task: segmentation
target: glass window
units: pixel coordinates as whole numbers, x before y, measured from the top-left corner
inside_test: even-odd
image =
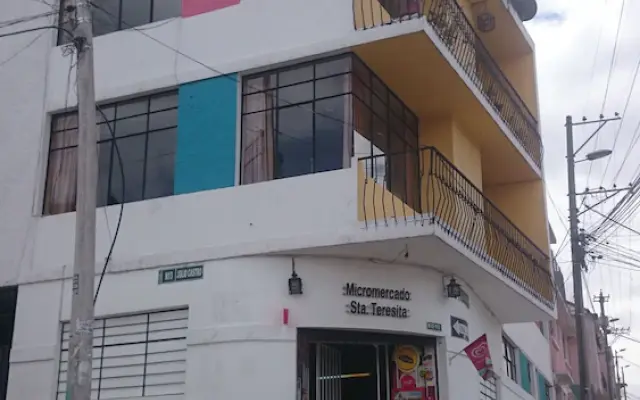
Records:
[[[133,28],[153,22],[165,20],[181,16],[181,0],[92,0],[93,6],[92,10],[93,28],[94,37],[126,29]],[[72,29],[71,22],[64,10],[66,6],[70,4],[70,0],[61,0],[61,10],[59,18],[59,25],[69,30]],[[58,39],[58,45],[70,43],[72,38],[63,32],[65,31],[60,31]]]
[[[516,367],[515,348],[507,339],[503,337],[503,356],[505,367],[505,372],[508,377],[517,382]]]
[[[122,29],[127,29],[130,27],[140,26],[151,22],[152,2],[151,0],[122,0],[121,7],[122,7],[121,22]]]
[[[99,124],[99,171],[97,199],[98,206],[116,204],[173,195],[174,160],[176,143],[177,109],[177,92],[172,92],[151,98],[147,97],[100,107],[108,119],[114,118],[109,123],[115,131],[116,143],[106,123]],[[54,214],[75,211],[77,127],[75,112],[53,116],[51,139],[44,208],[44,214]],[[164,109],[164,111],[152,112],[151,107]],[[124,171],[124,187],[121,179]],[[100,120],[104,120],[100,112]]]
[[[349,90],[351,55],[338,57],[267,72],[245,78],[243,82],[242,121],[242,159],[241,176],[243,184],[333,170],[343,168],[349,157],[351,135],[349,131],[351,99]]]
[[[288,107],[278,110],[278,118],[279,124],[276,139],[276,167],[277,177],[282,178],[290,177],[308,174],[314,171],[314,161],[313,120],[314,114],[310,111],[297,107]]]
[[[244,184],[311,173],[335,170],[349,166],[353,155],[361,159],[371,177],[415,209],[419,210],[418,118],[357,56],[349,54],[302,64],[247,77],[243,80],[242,155],[241,179]]]

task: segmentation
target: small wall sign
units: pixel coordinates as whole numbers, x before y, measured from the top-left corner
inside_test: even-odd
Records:
[[[434,322],[427,322],[426,324],[426,328],[429,330],[440,332],[442,331],[442,324]]]
[[[195,266],[167,269],[159,271],[158,284],[162,284],[174,282],[201,279],[203,278],[203,266],[202,265],[198,266]]]
[[[451,317],[451,336],[454,337],[460,338],[469,342],[468,324],[466,320],[452,316]]]

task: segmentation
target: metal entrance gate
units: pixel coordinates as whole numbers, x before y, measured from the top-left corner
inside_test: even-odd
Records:
[[[322,344],[318,344],[316,348],[316,400],[341,400],[341,376],[342,372],[341,363],[341,354],[339,350],[328,345]]]

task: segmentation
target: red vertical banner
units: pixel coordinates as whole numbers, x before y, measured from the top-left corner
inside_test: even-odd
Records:
[[[493,364],[491,359],[489,347],[486,334],[483,335],[463,349],[482,378],[486,380],[493,376]]]
[[[231,6],[239,4],[241,0],[182,0],[182,17],[188,17],[221,9]]]

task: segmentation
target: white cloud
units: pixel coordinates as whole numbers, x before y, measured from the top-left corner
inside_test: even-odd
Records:
[[[565,148],[565,115],[572,115],[576,121],[586,114],[589,119],[596,119],[601,111],[609,74],[622,0],[539,0],[539,18],[527,23],[527,27],[536,44],[542,132],[545,149],[545,166],[548,190],[559,210],[561,219],[549,202],[549,217],[559,242],[565,237],[568,211]],[[627,0],[619,37],[616,60],[611,75],[604,114],[611,117],[615,111],[622,113],[640,55],[640,26],[634,17],[640,14],[640,2]],[[631,326],[631,336],[640,337],[640,314],[633,311],[633,303],[640,300],[640,273],[597,265],[587,278],[592,296],[601,289],[612,296],[607,306],[609,314],[620,319],[619,326]],[[603,185],[610,188],[640,122],[640,83],[639,78],[608,168],[604,181],[602,177],[608,161],[602,160],[593,163],[590,175],[588,163],[579,164],[576,171],[578,190]],[[628,183],[640,161],[640,142],[626,162],[617,181],[619,185]],[[612,148],[619,123],[611,122],[597,136],[598,148]],[[620,339],[615,346],[628,348],[624,356],[640,365],[640,344]],[[632,365],[627,371],[630,392],[640,397],[640,369]],[[575,128],[576,143],[580,145],[597,126]],[[626,239],[618,239],[620,244],[640,249],[640,238],[633,243]],[[598,216],[585,214],[582,219],[586,226],[599,220]],[[570,254],[567,247],[558,259],[564,261],[569,260]],[[569,276],[570,264],[561,263],[565,276]],[[595,149],[595,140],[585,148],[586,153]],[[605,211],[614,204],[611,200],[601,211]],[[568,294],[572,296],[571,284],[567,284]],[[640,228],[634,221],[627,221],[636,228]]]

